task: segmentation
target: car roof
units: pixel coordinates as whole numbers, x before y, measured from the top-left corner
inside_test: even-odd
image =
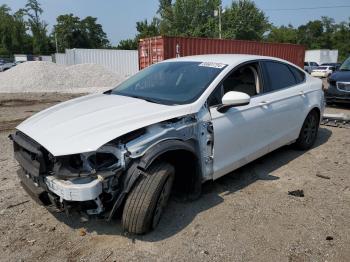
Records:
[[[188,61],[194,62],[205,62],[220,63],[230,65],[236,65],[240,63],[247,62],[253,60],[266,59],[284,62],[288,63],[290,62],[275,57],[261,56],[256,55],[240,54],[209,54],[205,55],[202,55],[188,56],[164,60],[164,62]]]

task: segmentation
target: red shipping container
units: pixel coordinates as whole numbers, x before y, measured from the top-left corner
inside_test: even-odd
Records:
[[[303,68],[305,52],[305,47],[301,45],[281,43],[273,43],[252,41],[240,40],[214,39],[204,38],[174,37],[158,36],[139,40],[139,65],[140,69],[144,68],[160,61],[172,58],[194,55],[207,54],[247,54],[268,56],[277,57],[291,62]]]

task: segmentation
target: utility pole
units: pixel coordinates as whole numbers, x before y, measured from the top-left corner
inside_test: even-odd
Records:
[[[58,48],[57,35],[55,31],[55,41],[56,49],[56,53],[58,53]]]
[[[222,14],[224,11],[223,9],[222,11],[221,4],[216,11],[215,9],[214,12],[214,16],[217,17],[218,17],[219,21],[219,39],[222,39],[222,23],[221,18]]]
[[[219,39],[222,39],[222,33],[221,32],[222,28],[220,27],[222,27],[221,22],[221,5],[220,5],[218,10],[219,24]]]

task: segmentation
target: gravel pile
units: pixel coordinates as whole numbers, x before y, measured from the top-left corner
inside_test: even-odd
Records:
[[[7,71],[0,73],[0,92],[61,92],[74,93],[87,92],[91,93],[103,91],[115,86],[122,81],[124,77],[109,71],[101,65],[91,64],[83,64],[68,66],[60,65],[50,62],[33,61],[20,64]]]

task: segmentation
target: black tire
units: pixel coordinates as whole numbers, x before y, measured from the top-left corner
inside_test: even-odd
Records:
[[[143,234],[148,232],[153,229],[158,225],[163,209],[166,205],[169,198],[175,175],[175,171],[173,166],[167,163],[160,163],[151,166],[147,172],[147,176],[141,178],[128,196],[123,210],[122,221],[123,229],[131,233],[138,234]]]
[[[314,110],[312,110],[307,116],[304,122],[298,138],[295,143],[296,147],[301,150],[306,150],[311,148],[315,142],[316,141],[319,125],[319,117],[318,113]]]

